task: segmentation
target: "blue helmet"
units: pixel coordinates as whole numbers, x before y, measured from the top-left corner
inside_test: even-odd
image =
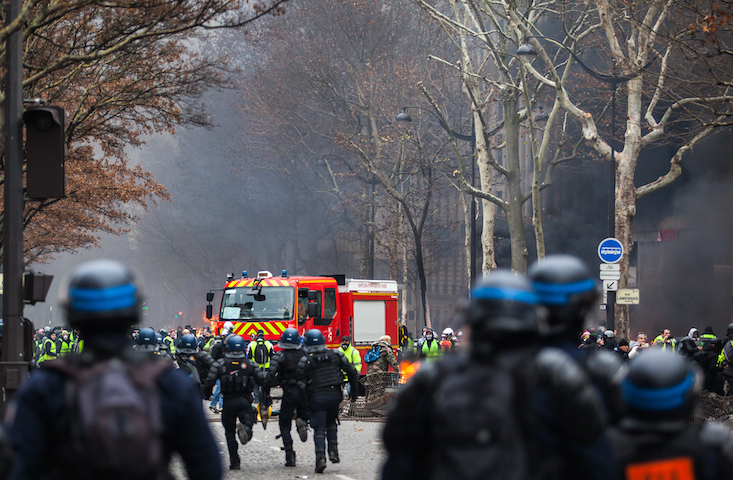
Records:
[[[323,335],[321,331],[317,329],[310,329],[305,333],[304,338],[304,342],[306,346],[310,346],[323,345],[325,344],[325,340]]]
[[[227,352],[244,352],[246,347],[244,339],[238,335],[232,335],[227,341],[226,346]]]
[[[157,333],[156,336],[156,342],[159,344],[163,344],[163,336],[159,333]]]
[[[300,336],[295,328],[286,328],[281,337],[278,346],[283,349],[297,349],[301,347],[301,341]]]
[[[496,341],[537,334],[539,330],[539,312],[538,299],[527,279],[508,270],[500,269],[491,273],[485,278],[473,289],[467,315],[467,322],[472,328],[472,340],[480,341],[485,340]]]
[[[139,323],[143,298],[135,280],[132,270],[117,261],[107,260],[98,260],[85,263],[75,269],[71,276],[67,287],[61,298],[61,303],[70,326],[83,332],[126,332],[131,325]]]
[[[178,348],[182,353],[191,354],[195,352],[198,346],[196,337],[192,334],[184,334]]]
[[[629,416],[643,420],[680,420],[688,418],[692,413],[702,388],[703,377],[698,367],[681,356],[658,349],[650,349],[629,363],[628,373],[621,383],[621,396]]]
[[[600,291],[598,283],[584,263],[580,259],[570,255],[556,254],[547,256],[530,267],[527,274],[538,297],[539,302],[544,305],[549,313],[547,321],[549,326],[548,335],[565,334],[574,336],[583,329],[586,317],[594,305],[600,298]]]
[[[153,346],[157,344],[157,335],[155,331],[151,328],[147,327],[140,330],[137,337],[137,344],[140,345],[153,345]]]

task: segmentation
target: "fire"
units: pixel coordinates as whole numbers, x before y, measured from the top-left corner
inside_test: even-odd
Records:
[[[407,360],[403,360],[400,364],[400,375],[399,384],[404,384],[419,370],[420,366],[420,362],[416,360],[417,361],[412,362]]]

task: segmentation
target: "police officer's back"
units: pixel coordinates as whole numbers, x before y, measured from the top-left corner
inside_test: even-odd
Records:
[[[293,415],[297,412],[297,418],[296,423],[299,435],[302,441],[307,441],[306,421],[307,417],[307,404],[304,394],[298,387],[297,369],[300,361],[305,355],[305,351],[302,347],[300,336],[295,328],[287,328],[282,334],[278,345],[281,350],[275,353],[272,358],[267,373],[267,387],[280,385],[283,391],[279,417],[278,421],[286,457],[286,466],[296,467],[296,455],[294,450],[292,437],[290,433]]]
[[[212,366],[204,384],[204,392],[208,398],[217,379],[221,381],[221,393],[223,397],[222,422],[224,428],[230,459],[230,469],[239,470],[241,465],[236,435],[244,446],[252,437],[252,426],[254,422],[254,412],[252,408],[252,392],[256,384],[264,383],[264,375],[259,375],[259,370],[256,365],[246,357],[244,340],[239,335],[233,335],[228,338],[224,357],[216,361]]]
[[[630,362],[628,373],[621,383],[621,394],[626,413],[610,435],[613,441],[615,456],[619,459],[616,479],[639,480],[647,478],[667,478],[709,480],[724,480],[733,478],[733,434],[722,425],[711,423],[700,425],[689,422],[702,388],[702,377],[698,368],[680,355],[653,349]]]
[[[102,260],[84,264],[74,271],[62,301],[69,326],[79,330],[85,341],[83,353],[55,361],[38,371],[20,387],[8,419],[9,431],[15,450],[15,462],[11,479],[57,478],[78,480],[95,477],[89,466],[92,459],[70,441],[72,424],[78,429],[81,421],[77,415],[77,403],[70,403],[62,392],[74,392],[67,388],[72,380],[66,372],[77,371],[82,373],[106,363],[128,365],[143,369],[155,368],[159,373],[155,378],[154,387],[159,394],[159,411],[145,412],[161,422],[160,442],[164,467],[174,451],[179,453],[191,478],[215,480],[221,478],[221,467],[218,461],[218,449],[204,415],[199,394],[193,384],[168,363],[163,364],[135,354],[130,345],[129,326],[140,322],[142,298],[131,271],[117,262]],[[129,478],[136,466],[131,464],[112,472],[106,478]]]
[[[342,352],[328,349],[325,344],[325,340],[321,331],[317,329],[310,329],[304,336],[304,343],[307,349],[307,355],[300,360],[298,368],[299,387],[307,392],[310,411],[310,424],[314,431],[314,439],[316,458],[315,473],[322,473],[326,467],[326,441],[328,445],[328,452],[329,460],[334,463],[341,462],[338,452],[337,425],[338,410],[342,397],[343,374],[346,374],[351,385],[351,402],[355,401],[357,397],[357,387],[358,375],[352,364],[348,362]]]
[[[181,340],[175,354],[175,360],[180,369],[189,375],[201,389],[207,377],[214,362],[213,358],[207,353],[199,350],[195,336],[189,333],[182,336]]]
[[[538,322],[541,318],[536,296],[525,279],[507,271],[495,271],[474,290],[465,315],[466,322],[471,331],[467,354],[459,353],[422,366],[398,395],[388,416],[383,435],[388,457],[383,470],[383,479],[419,478],[424,479],[481,479],[584,478],[583,462],[592,462],[600,449],[591,449],[571,457],[569,447],[595,444],[601,435],[603,411],[601,403],[583,371],[559,349],[539,348]]]

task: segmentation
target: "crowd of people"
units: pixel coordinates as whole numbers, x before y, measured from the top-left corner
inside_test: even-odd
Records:
[[[631,343],[609,331],[583,328],[600,294],[598,283],[579,259],[565,255],[552,255],[533,265],[525,276],[502,270],[493,272],[474,288],[458,315],[466,338],[446,328],[439,339],[432,329],[424,329],[420,339],[405,346],[403,352],[423,358],[420,369],[393,399],[382,433],[386,455],[381,478],[550,480],[556,478],[586,480],[733,480],[733,435],[728,428],[710,422],[700,426],[689,421],[703,387],[712,388],[725,374],[732,350],[733,323],[722,341],[707,327],[701,335],[693,328],[685,338],[675,339],[667,328],[651,341],[641,331]],[[203,402],[208,400],[210,411],[221,414],[231,471],[243,468],[239,449],[254,437],[253,424],[269,419],[270,389],[279,385],[283,392],[278,421],[287,468],[297,465],[292,426],[303,443],[312,430],[316,473],[323,473],[329,462],[339,463],[338,416],[345,389],[351,402],[357,400],[359,372],[364,361],[368,374],[400,369],[387,334],[374,343],[363,359],[345,335],[337,349],[328,349],[321,331],[313,328],[301,336],[295,328],[286,329],[275,348],[260,331],[247,339],[235,334],[229,322],[217,336],[188,329],[161,333],[148,328],[129,330],[141,320],[142,295],[130,270],[117,262],[95,261],[73,271],[63,304],[68,328],[38,332],[38,366],[20,388],[8,412],[5,427],[13,453],[10,471],[0,475],[12,479],[166,479],[171,455],[178,453],[191,479],[219,480],[223,473],[217,445],[204,414]]]

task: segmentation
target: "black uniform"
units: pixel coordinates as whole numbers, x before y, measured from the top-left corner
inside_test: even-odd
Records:
[[[46,478],[77,479],[81,477],[79,471],[85,465],[68,465],[66,469],[56,459],[60,458],[58,451],[69,439],[69,433],[60,429],[61,420],[69,416],[67,403],[63,394],[68,380],[58,369],[42,368],[24,382],[15,399],[15,412],[9,420],[9,431],[15,450],[12,479],[17,480]],[[165,458],[170,459],[172,452],[178,452],[183,460],[190,478],[217,480],[221,478],[221,464],[210,460],[218,457],[218,448],[202,410],[200,396],[196,388],[171,364],[158,378],[157,383],[160,393],[160,408],[162,424],[162,440]],[[83,354],[88,358],[93,345],[88,343]],[[128,339],[121,335],[123,344]]]
[[[569,478],[584,479],[598,478],[597,469],[587,467],[608,449],[609,444],[601,435],[604,415],[603,406],[588,378],[572,359],[557,349],[525,347],[508,349],[481,361],[462,355],[455,355],[421,368],[399,394],[388,417],[383,434],[388,457],[382,479],[416,478],[429,479],[513,479]]]
[[[298,387],[297,370],[299,362],[306,354],[303,348],[283,350],[275,353],[272,358],[267,373],[267,387],[280,385],[283,391],[278,423],[279,425],[285,451],[288,452],[293,450],[293,442],[291,434],[291,427],[293,416],[297,410],[297,417],[303,421],[307,418],[307,407],[304,393]]]
[[[181,370],[192,378],[199,388],[203,389],[203,385],[214,363],[214,359],[207,352],[198,351],[188,354],[178,350],[174,356],[176,363]],[[204,395],[203,390],[201,395]]]
[[[224,427],[230,460],[230,468],[237,469],[240,465],[240,458],[238,454],[238,444],[236,439],[238,418],[245,432],[244,436],[247,441],[251,438],[254,421],[254,412],[251,404],[254,385],[263,383],[264,377],[257,374],[258,370],[257,365],[248,359],[243,352],[227,352],[223,358],[215,362],[211,368],[204,384],[204,390],[209,397],[212,389],[218,378],[221,382],[221,391],[224,401],[222,412],[222,423]]]
[[[351,384],[352,400],[356,400],[358,375],[354,367],[340,351],[329,350],[325,345],[315,345],[308,348],[307,355],[302,358],[298,365],[298,375],[299,387],[307,393],[310,412],[310,424],[314,431],[314,438],[317,466],[325,461],[326,439],[328,440],[328,450],[330,460],[335,463],[339,461],[338,455],[337,426],[338,409],[342,398],[342,385],[345,372]]]

